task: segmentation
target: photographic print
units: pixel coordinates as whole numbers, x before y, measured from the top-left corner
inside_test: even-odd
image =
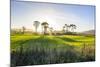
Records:
[[[11,67],[20,66],[37,65],[52,64],[71,63],[82,62],[86,62],[95,61],[95,20],[95,6],[91,5],[85,5],[71,4],[53,3],[42,2],[28,1],[23,1],[11,0],[11,23],[10,38],[11,44],[10,42],[11,56]]]

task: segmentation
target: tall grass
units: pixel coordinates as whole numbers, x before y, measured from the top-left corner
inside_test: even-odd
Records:
[[[17,66],[33,65],[48,64],[63,63],[79,62],[90,61],[94,61],[95,59],[95,50],[94,43],[91,44],[90,42],[86,41],[81,41],[78,39],[76,39],[82,36],[76,37],[72,36],[74,37],[58,36],[19,36],[15,37],[13,36],[11,40],[12,40],[11,47],[11,65],[12,67]],[[77,42],[81,42],[80,45],[80,46],[73,45],[69,45],[72,43],[73,44],[72,42],[76,43]],[[90,39],[92,40],[91,42],[94,40]],[[68,43],[69,41],[70,43],[70,44]]]

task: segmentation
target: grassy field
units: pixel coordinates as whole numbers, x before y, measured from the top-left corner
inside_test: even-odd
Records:
[[[90,61],[94,61],[95,59],[95,37],[93,36],[72,35],[65,35],[57,36],[41,35],[27,35],[23,34],[25,35],[15,35],[11,36],[11,62],[12,66],[17,66],[32,65],[49,64],[62,63],[66,63],[79,62]]]

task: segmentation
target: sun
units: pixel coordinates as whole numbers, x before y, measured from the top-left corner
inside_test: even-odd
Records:
[[[53,20],[52,16],[47,16],[49,15],[45,16],[39,17],[38,21],[40,21],[40,23],[45,22],[49,23],[50,24],[54,23],[54,18]]]

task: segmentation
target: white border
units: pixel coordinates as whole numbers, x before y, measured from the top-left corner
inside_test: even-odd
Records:
[[[9,5],[10,1],[8,0],[0,0],[0,67],[8,67],[10,63],[9,61],[10,59],[10,42],[9,38],[10,40],[10,34],[9,36],[10,32],[9,29],[10,31],[10,3]]]
[[[86,4],[91,5],[95,5],[95,0],[19,0],[22,1],[31,1],[44,2],[49,2],[58,3],[62,3],[75,4],[83,4],[86,5],[84,4],[88,5]]]
[[[9,36],[10,32],[10,1],[8,0],[0,0],[0,67],[10,67],[10,42],[9,38],[10,40],[10,34]],[[96,5],[96,10],[97,8],[96,13],[96,31],[97,29],[96,34],[96,62],[89,62],[77,63],[73,63],[59,64],[44,65],[38,65],[38,66],[39,67],[39,66],[44,67],[51,67],[49,66],[56,67],[54,66],[63,67],[67,67],[65,66],[70,67],[85,67],[83,66],[90,67],[98,67],[100,60],[100,51],[99,53],[100,49],[100,41],[99,43],[100,39],[100,31],[99,33],[100,25],[100,6],[99,8],[100,4],[100,0],[95,0],[97,1],[93,0],[34,0],[32,1],[37,1],[42,2],[40,1],[47,2],[62,3],[78,4],[95,5]],[[27,66],[28,67],[32,67],[34,66]],[[35,66],[33,67],[37,67],[37,66]]]

